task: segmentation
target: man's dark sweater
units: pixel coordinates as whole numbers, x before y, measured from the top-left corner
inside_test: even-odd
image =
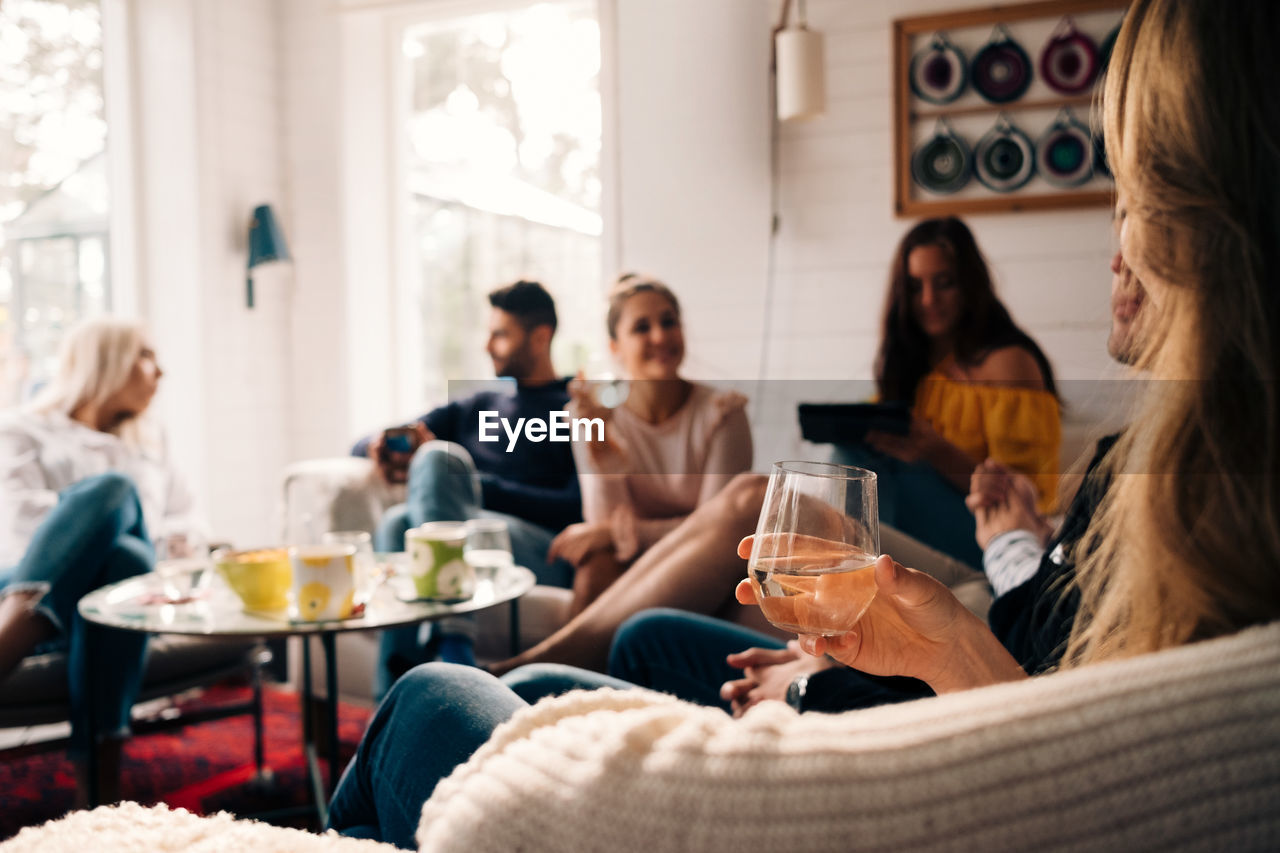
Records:
[[[987,616],[992,631],[1029,675],[1052,669],[1061,660],[1079,604],[1079,596],[1073,585],[1078,548],[1111,482],[1098,467],[1119,438],[1118,434],[1100,439],[1080,487],[1057,531],[1048,543],[1035,576],[996,599]],[[817,673],[809,679],[803,709],[835,712],[902,702],[934,694],[926,684],[915,679],[874,677],[840,665]]]
[[[514,394],[501,391],[483,391],[432,410],[418,419],[436,438],[456,443],[469,452],[480,475],[484,508],[509,514],[557,531],[581,519],[581,500],[578,479],[569,443],[518,441],[508,453],[508,438],[500,426],[495,429],[500,441],[479,442],[480,412],[495,412],[514,427],[519,418],[536,418],[549,421],[551,412],[563,410],[568,403],[567,378],[538,386],[518,386]],[[352,456],[367,456],[371,435],[360,440],[352,449]]]

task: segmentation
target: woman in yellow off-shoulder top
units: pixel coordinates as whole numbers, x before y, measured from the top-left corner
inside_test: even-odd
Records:
[[[1061,433],[1058,400],[1051,365],[1035,342],[1016,325],[993,291],[990,273],[970,230],[956,217],[924,220],[905,235],[895,255],[875,371],[880,400],[911,403],[912,416],[908,433],[868,432],[865,441],[836,447],[838,460],[878,472],[881,520],[974,566],[981,566],[981,552],[974,539],[974,518],[963,502],[974,467],[990,457],[1032,477],[1042,513],[1051,510],[1055,498]]]

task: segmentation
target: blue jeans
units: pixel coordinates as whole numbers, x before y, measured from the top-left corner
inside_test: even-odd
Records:
[[[638,613],[627,620],[616,633],[610,652],[609,673],[616,678],[675,696],[686,701],[730,711],[730,705],[720,698],[719,689],[724,682],[742,677],[742,672],[726,664],[727,655],[754,647],[780,650],[785,644],[777,638],[713,617],[666,608],[655,608]]]
[[[92,711],[93,732],[108,737],[128,736],[131,709],[141,685],[147,639],[145,634],[102,627],[84,621],[76,609],[79,599],[96,588],[150,571],[154,565],[154,552],[147,534],[137,493],[130,479],[114,472],[85,479],[61,492],[56,506],[38,527],[17,567],[0,571],[0,589],[47,591],[36,607],[61,634],[51,645],[67,650],[73,750],[83,752],[89,745],[89,715]]]
[[[396,681],[377,710],[349,766],[345,770],[331,801],[328,827],[348,836],[375,839],[406,849],[416,849],[415,836],[423,803],[429,798],[437,783],[470,757],[489,738],[495,728],[527,704],[490,674],[475,668],[436,663],[418,666]]]
[[[727,655],[754,647],[779,650],[785,645],[775,638],[720,619],[673,609],[653,608],[632,616],[616,631],[609,658],[609,674],[605,675],[561,664],[538,663],[522,666],[504,676],[502,681],[525,701],[531,704],[546,696],[559,695],[574,689],[646,687],[694,703],[730,711],[730,705],[720,698],[719,689],[724,682],[742,677],[742,672],[726,663]]]
[[[573,568],[562,559],[548,565],[546,556],[555,532],[523,519],[483,508],[479,476],[467,451],[457,444],[433,440],[418,450],[410,464],[406,503],[391,507],[384,515],[375,534],[375,548],[380,551],[404,551],[404,535],[409,529],[430,521],[457,521],[478,518],[500,519],[507,523],[515,562],[532,570],[539,584],[568,588],[572,586]],[[374,676],[374,696],[380,697],[386,694],[397,673],[410,665],[426,662],[432,624],[385,630],[380,640],[379,659]],[[471,634],[475,631],[473,617],[456,617],[441,622],[443,632]]]
[[[517,668],[500,681],[478,669],[435,663],[418,666],[396,681],[378,709],[352,761],[341,778],[330,807],[329,827],[349,836],[375,839],[408,849],[416,848],[414,837],[422,805],[438,783],[486,742],[496,727],[522,708],[541,698],[575,689],[644,686],[703,704],[729,709],[719,696],[719,685],[742,674],[724,663],[725,655],[751,647],[781,648],[778,640],[721,620],[680,611],[659,609],[646,611],[628,620],[616,635],[610,658],[610,676],[555,664],[536,664]]]
[[[874,471],[877,475],[880,522],[894,527],[910,536],[979,570],[982,566],[982,552],[976,542],[976,521],[964,502],[965,496],[944,479],[933,467],[924,462],[906,463],[882,453],[862,443],[835,445],[831,461],[841,464],[852,465]]]

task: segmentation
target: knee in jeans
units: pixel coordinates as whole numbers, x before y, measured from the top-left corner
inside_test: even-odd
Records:
[[[85,493],[91,495],[95,505],[111,511],[118,511],[137,499],[135,486],[131,478],[119,472],[107,472],[84,480],[78,485]]]
[[[461,490],[464,495],[472,495],[473,479],[476,469],[465,448],[449,442],[436,440],[423,445],[416,453],[411,462],[409,472],[409,485],[411,492],[428,492],[443,495]]]
[[[127,535],[118,538],[111,546],[107,554],[106,564],[108,576],[112,580],[121,580],[149,572],[154,564],[154,554],[150,544],[136,537]]]
[[[644,650],[649,646],[654,637],[660,638],[680,635],[687,626],[681,619],[682,615],[681,611],[668,608],[651,608],[632,615],[624,621],[615,633],[610,652],[610,673],[615,672],[615,666],[626,667],[625,662],[639,657],[646,657]]]
[[[435,440],[425,444],[417,450],[411,462],[410,471],[411,476],[429,477],[470,476],[474,470],[474,465],[465,449],[458,445],[445,441]]]
[[[484,680],[492,677],[478,668],[435,662],[416,665],[396,681],[388,695],[388,701],[395,697],[402,702],[405,696],[414,697],[428,696],[434,694],[441,696],[459,696],[465,693],[451,693],[455,690],[465,691],[468,685],[478,680]]]

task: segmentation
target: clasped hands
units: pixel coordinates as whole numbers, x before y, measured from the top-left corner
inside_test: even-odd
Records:
[[[976,467],[971,477],[970,493],[966,499],[966,504],[975,517],[977,543],[984,551],[994,537],[1013,530],[1026,530],[1034,534],[1043,546],[1055,529],[1037,510],[1038,491],[1030,478],[992,459],[987,459]]]

